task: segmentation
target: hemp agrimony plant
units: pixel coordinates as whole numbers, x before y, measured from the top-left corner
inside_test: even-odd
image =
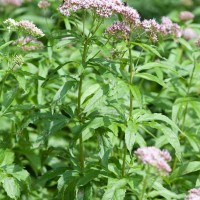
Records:
[[[176,23],[166,16],[159,19],[143,19],[137,10],[130,6],[130,2],[123,2],[119,0],[66,0],[62,2],[50,1],[0,1],[1,23],[0,58],[1,62],[0,77],[0,126],[0,171],[2,192],[0,199],[70,199],[85,200],[89,199],[116,200],[185,199],[199,199],[199,170],[200,170],[198,141],[200,109],[199,96],[199,52],[198,25],[195,21],[195,15],[190,11],[177,12],[175,16],[169,15]]]

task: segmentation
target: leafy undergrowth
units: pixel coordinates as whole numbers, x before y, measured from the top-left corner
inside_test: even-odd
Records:
[[[163,6],[156,0],[150,5],[149,1],[124,3],[119,0],[96,1],[92,0],[68,0],[61,2],[53,0],[45,1],[12,1],[0,0],[0,162],[0,199],[45,200],[74,200],[119,200],[200,199],[200,160],[200,97],[200,68],[199,61],[200,32],[198,2],[192,1],[163,1]],[[161,18],[162,10],[169,16]],[[151,18],[155,15],[157,22],[153,19],[145,20],[144,17]],[[142,10],[136,11],[133,6]]]

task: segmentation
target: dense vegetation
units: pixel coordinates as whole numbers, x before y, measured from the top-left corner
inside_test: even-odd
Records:
[[[198,0],[150,0],[122,2],[118,0],[70,0],[60,1],[0,0],[0,147],[0,200],[14,199],[31,200],[74,200],[139,200],[180,199],[191,200],[200,199],[200,135],[200,66],[199,62],[200,42],[200,9]]]

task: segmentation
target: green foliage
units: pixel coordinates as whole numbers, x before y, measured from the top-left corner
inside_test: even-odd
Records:
[[[58,9],[61,2],[53,0],[48,0],[51,4],[49,8],[39,9],[37,5],[39,1],[25,2],[20,6],[16,8],[10,5],[0,7],[0,103],[0,200],[14,199],[33,200],[74,200],[129,200],[184,199],[189,189],[200,186],[200,164],[199,159],[200,141],[200,101],[199,97],[200,87],[200,79],[199,51],[194,44],[194,40],[187,41],[183,38],[160,38],[159,42],[152,45],[150,41],[138,36],[145,33],[139,33],[129,38],[121,39],[114,37],[108,37],[104,32],[108,25],[117,18],[123,20],[122,15],[107,19],[102,19],[92,12],[80,11],[68,17],[61,15]],[[158,18],[165,13],[181,25],[182,29],[189,26],[199,33],[198,16],[198,10],[194,21],[183,23],[178,19],[178,12],[187,8],[193,10],[194,4],[188,7],[179,1],[166,0],[162,1],[154,0],[150,1],[129,1],[128,5],[136,6],[143,18]],[[24,34],[6,29],[2,22],[8,18],[19,20],[26,19],[34,22],[46,35],[38,40],[44,44],[43,48],[29,51],[22,48],[25,44],[20,46],[15,43]],[[161,149],[167,149],[173,158],[169,164],[173,171],[168,176],[162,176],[154,167],[150,168],[138,160],[134,152],[140,147],[155,146]]]

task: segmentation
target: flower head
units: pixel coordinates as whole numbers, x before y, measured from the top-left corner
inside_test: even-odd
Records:
[[[47,1],[43,0],[42,0],[38,3],[38,7],[44,9],[48,8],[48,6],[49,8],[51,4]]]
[[[3,6],[12,5],[17,6],[21,6],[22,2],[22,0],[0,0],[0,4],[5,5]]]
[[[197,47],[200,47],[200,38],[195,42],[197,43],[195,43]]]
[[[129,35],[131,30],[130,29],[124,22],[116,21],[118,22],[115,22],[110,26],[107,28],[105,32],[110,35],[115,36],[117,37],[115,38],[127,38]]]
[[[168,35],[172,35],[176,37],[181,37],[181,30],[179,25],[175,23],[174,23],[167,17],[162,17],[161,21],[160,30],[161,35],[165,35],[164,36]]]
[[[191,40],[197,38],[197,34],[193,29],[189,28],[185,28],[182,32],[182,37],[186,40]]]
[[[122,17],[130,23],[136,25],[134,24],[138,24],[140,21],[140,17],[137,11],[134,9],[128,6],[126,6],[119,0],[65,0],[63,4],[64,5],[61,5],[59,9],[62,14],[68,16],[73,12],[75,12],[81,9],[94,10],[99,16],[108,18],[115,14],[119,14],[123,16]]]
[[[38,37],[43,37],[44,35],[44,33],[31,22],[27,20],[21,20],[20,22],[19,20],[17,27],[18,25],[19,30],[20,28],[21,30],[26,32],[33,36]]]
[[[44,47],[43,43],[29,36],[25,37],[22,37],[17,40],[12,44],[15,45],[19,46],[22,50],[27,51],[31,51],[38,50],[44,48]]]
[[[152,166],[156,168],[158,168],[157,169],[161,175],[167,175],[170,171],[171,173],[171,169],[170,166],[166,162],[171,160],[171,157],[168,151],[164,150],[161,151],[161,150],[155,147],[141,147],[135,151],[135,153],[141,161],[145,164],[151,165]]]
[[[193,189],[189,190],[189,195],[184,199],[187,200],[199,200],[200,198],[200,188],[196,189]]]
[[[179,16],[180,20],[185,21],[192,20],[194,18],[194,14],[188,11],[182,11]]]
[[[6,20],[5,19],[4,23],[7,27],[9,29],[13,29],[22,31],[27,33],[33,36],[38,37],[43,37],[44,35],[44,34],[40,29],[36,27],[36,25],[31,22],[27,20],[22,20],[18,22],[13,19],[10,18]]]

